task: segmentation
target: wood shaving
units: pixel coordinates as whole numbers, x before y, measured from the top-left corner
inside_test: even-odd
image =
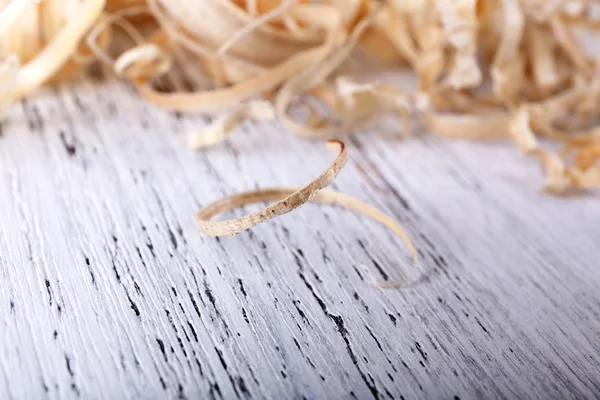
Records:
[[[275,118],[275,112],[271,103],[267,101],[256,100],[241,105],[230,112],[219,118],[201,131],[197,131],[191,132],[188,136],[188,146],[193,149],[198,149],[213,145],[223,140],[241,123],[247,120],[259,121],[264,120],[271,120]]]
[[[476,43],[478,32],[476,12],[477,0],[471,0],[453,1],[441,0],[436,0],[436,5],[440,14],[440,18],[446,35],[446,39],[453,48],[455,53],[451,68],[446,79],[448,85],[455,89],[460,89],[476,87],[481,83],[482,75],[477,60],[477,47]]]
[[[327,77],[347,59],[350,53],[355,46],[360,36],[372,23],[381,8],[377,8],[358,24],[343,44],[333,49],[316,63],[309,68],[294,76],[284,83],[277,96],[275,102],[277,117],[287,129],[302,136],[314,138],[326,138],[342,132],[346,132],[357,127],[359,121],[353,118],[349,118],[342,121],[343,126],[328,124],[324,126],[314,127],[295,122],[288,114],[291,102],[296,97],[324,82]]]
[[[263,69],[259,74],[227,87],[195,93],[162,93],[155,90],[147,80],[140,80],[136,82],[142,96],[166,109],[187,112],[217,112],[234,106],[253,97],[274,89],[313,65],[331,52],[339,37],[341,26],[340,17],[333,10],[316,5],[301,5],[294,12],[294,16],[300,20],[314,23],[324,30],[324,38],[321,44],[295,54],[268,69]],[[230,49],[229,53],[230,57],[237,45]],[[174,40],[181,42],[181,36],[176,36]],[[216,57],[216,50],[210,54]]]
[[[413,263],[411,270],[406,278],[392,283],[379,281],[373,277],[369,269],[365,267],[372,279],[373,285],[383,288],[393,288],[401,286],[409,282],[415,275],[417,271],[418,259],[417,251],[408,235],[400,225],[381,211],[368,204],[341,193],[329,190],[322,190],[312,196],[311,201],[337,205],[354,210],[379,222],[394,232],[402,241],[409,251]],[[254,203],[279,200],[283,198],[288,198],[302,188],[288,187],[272,187],[234,194],[220,199],[206,206],[199,211],[196,217],[204,223],[214,217],[240,207]]]
[[[337,176],[347,161],[346,150],[343,141],[331,140],[326,143],[330,150],[339,152],[338,157],[321,175],[304,187],[299,188],[277,187],[253,190],[224,197],[202,208],[197,212],[196,217],[201,231],[210,236],[234,236],[247,229],[276,217],[290,212],[311,201],[340,205],[347,208],[353,209],[383,224],[399,236],[409,250],[413,263],[412,270],[406,278],[392,283],[378,281],[371,275],[374,285],[383,288],[392,288],[401,286],[410,281],[417,271],[418,256],[415,248],[406,232],[392,219],[379,210],[363,202],[341,193],[322,189],[329,185]],[[231,220],[221,221],[210,221],[216,216],[245,205],[267,201],[276,201],[275,203],[257,212]]]
[[[64,8],[59,9],[56,2],[42,2],[36,5],[31,2],[27,2],[26,9],[10,26],[4,27],[5,31],[0,38],[0,51],[15,55],[21,59],[21,66],[18,72],[14,99],[20,99],[27,95],[54,76],[73,56],[77,51],[85,35],[102,14],[105,4],[105,0],[87,0],[83,2],[63,0],[60,5]],[[45,43],[34,42],[28,41],[18,48],[16,53],[10,51],[16,44],[15,40],[19,41],[27,38],[31,39],[31,32],[42,29]],[[46,23],[39,26],[33,25],[20,25],[20,19],[24,17],[28,20],[40,13]],[[79,18],[68,18],[69,13],[77,14]],[[12,5],[26,0],[13,0]],[[65,23],[57,27],[58,23],[63,21]],[[35,20],[29,24],[39,22]]]
[[[225,221],[210,221],[209,219],[214,215],[221,213],[220,209],[227,203],[216,202],[204,207],[197,213],[196,217],[201,231],[210,236],[215,236],[236,235],[242,231],[278,216],[288,213],[310,201],[319,191],[331,184],[345,165],[347,161],[347,153],[343,142],[336,140],[331,140],[327,142],[328,151],[338,151],[338,155],[332,164],[312,182],[272,205],[252,214],[231,220]]]

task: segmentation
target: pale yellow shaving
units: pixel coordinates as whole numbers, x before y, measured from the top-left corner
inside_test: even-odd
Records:
[[[247,229],[260,223],[265,222],[273,218],[290,212],[308,202],[322,189],[331,184],[345,165],[347,161],[347,153],[343,142],[335,140],[327,141],[327,146],[330,151],[337,151],[338,155],[332,164],[321,174],[314,180],[305,186],[272,205],[252,214],[231,220],[223,221],[210,221],[209,219],[215,215],[221,213],[220,209],[228,202],[220,200],[205,207],[199,210],[196,217],[201,231],[207,235],[214,236],[235,235]]]
[[[373,285],[384,288],[391,288],[400,286],[406,283],[415,275],[418,259],[417,252],[406,232],[392,219],[379,210],[365,203],[344,194],[331,191],[322,190],[335,179],[347,161],[346,151],[343,143],[339,141],[327,141],[329,149],[339,151],[339,155],[330,167],[309,184],[301,188],[275,187],[244,192],[224,197],[202,208],[197,212],[196,217],[200,230],[204,233],[211,236],[234,236],[247,229],[276,217],[290,212],[310,201],[314,201],[340,205],[357,211],[381,223],[398,235],[408,248],[413,261],[413,267],[409,275],[405,279],[392,283],[380,282],[373,278]],[[277,202],[257,212],[241,217],[224,221],[210,221],[213,217],[241,206],[264,201],[275,201]]]
[[[67,23],[46,45],[35,57],[20,68],[17,79],[16,98],[21,98],[27,95],[33,90],[42,84],[61,68],[76,51],[85,35],[91,26],[101,14],[105,4],[104,0],[88,0],[79,3],[75,6],[73,12],[78,18],[70,18]]]
[[[261,121],[262,120],[270,120],[275,118],[275,113],[273,107],[270,102],[257,100],[240,105],[216,120],[201,131],[193,131],[188,134],[188,146],[193,149],[198,149],[213,145],[223,140],[241,123],[247,120]]]
[[[417,252],[412,242],[407,234],[399,224],[379,210],[368,204],[347,195],[329,190],[322,190],[312,196],[311,201],[340,205],[343,207],[355,210],[379,222],[393,231],[403,242],[409,251],[413,262],[413,266],[407,277],[392,283],[379,281],[373,277],[369,269],[366,269],[371,277],[374,285],[383,288],[392,288],[401,286],[407,283],[416,275],[418,262],[418,257]],[[234,194],[220,199],[204,207],[198,212],[197,217],[203,223],[218,215],[225,213],[238,207],[254,203],[269,201],[276,201],[290,196],[302,189],[301,188],[291,187],[273,187]]]

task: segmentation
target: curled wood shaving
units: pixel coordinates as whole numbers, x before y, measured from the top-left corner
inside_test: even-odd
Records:
[[[100,20],[91,30],[86,39],[86,43],[94,53],[98,59],[111,67],[114,61],[97,43],[98,37],[104,31],[112,24],[116,24],[120,26],[138,46],[145,43],[144,36],[130,23],[123,19],[128,16],[134,16],[150,12],[146,6],[135,6],[137,7],[127,8],[118,11],[107,17]]]
[[[405,15],[393,6],[382,10],[383,16],[376,21],[382,21],[385,25],[382,29],[384,30],[395,49],[409,62],[411,66],[415,66],[417,61],[417,50],[413,39],[408,28],[408,23],[405,19]]]
[[[298,0],[283,0],[280,5],[274,8],[268,12],[255,19],[250,23],[233,33],[219,48],[217,52],[219,56],[224,54],[234,45],[245,36],[249,34],[251,31],[268,22],[279,17],[287,11],[294,4],[298,2]]]
[[[411,113],[414,109],[413,100],[408,96],[393,85],[377,83],[378,82],[366,83],[357,83],[346,77],[341,77],[336,80],[337,95],[333,104],[336,111],[343,119],[350,119],[358,123],[367,123],[376,119],[380,116],[387,113],[397,113],[401,114],[406,130],[409,131],[411,122],[410,119]]]
[[[77,5],[72,12],[80,18],[69,19],[67,23],[58,33],[55,37],[50,40],[39,54],[20,69],[18,76],[16,97],[20,98],[26,95],[40,85],[61,67],[76,51],[90,26],[100,15],[104,6],[104,0],[88,0]]]
[[[522,86],[524,71],[524,60],[520,52],[520,46],[523,35],[525,23],[524,16],[518,0],[501,0],[502,10],[503,33],[495,56],[492,64],[491,73],[494,83],[494,92],[497,97],[510,104],[514,102],[519,90]]]
[[[170,70],[172,63],[172,58],[159,47],[153,44],[146,44],[128,50],[121,54],[115,62],[113,66],[115,74],[119,77],[131,79],[142,79],[163,74]]]
[[[589,60],[585,53],[580,46],[578,46],[572,34],[568,29],[563,20],[558,15],[550,19],[550,25],[558,44],[564,51],[571,60],[574,66],[587,77],[591,77],[594,71],[593,63]]]
[[[510,119],[509,131],[516,144],[523,152],[536,158],[540,161],[546,173],[546,182],[544,188],[548,193],[563,194],[572,189],[587,189],[600,186],[600,165],[597,164],[600,159],[600,144],[597,140],[598,136],[595,130],[585,135],[580,135],[577,140],[569,139],[565,150],[561,155],[541,147],[532,128],[535,124],[542,129],[548,129],[547,123],[540,123],[539,115],[532,117],[533,112],[524,105],[513,112]],[[573,165],[568,165],[567,155],[572,148],[576,148]]]
[[[447,78],[448,85],[456,89],[470,88],[478,86],[481,82],[482,76],[477,60],[476,49],[477,51],[476,38],[478,32],[477,27],[476,10],[477,0],[471,0],[452,1],[442,0],[436,0],[436,5],[440,14],[441,21],[446,35],[446,39],[454,48],[456,53],[454,59],[452,67]]]
[[[529,61],[532,68],[533,78],[537,86],[542,90],[553,90],[560,82],[560,77],[558,69],[557,61],[554,56],[556,49],[556,42],[549,34],[548,30],[543,27],[538,25],[533,25],[528,31],[526,37],[526,42],[529,53]]]
[[[29,6],[26,11],[20,14],[22,18],[30,18],[36,15],[38,11],[42,10],[47,22],[43,27],[47,29],[47,41],[41,49],[38,42],[31,42],[29,46],[35,48],[35,54],[30,54],[28,47],[18,48],[17,56],[25,56],[26,60],[21,60],[21,66],[18,71],[14,98],[19,99],[27,95],[42,84],[54,76],[73,56],[77,51],[85,35],[93,24],[101,15],[105,5],[105,0],[87,0],[83,2],[70,2],[71,10],[60,10],[61,14],[57,14],[57,10],[49,7],[56,4],[42,3],[36,6],[29,2],[23,6]],[[14,21],[11,25],[2,28],[7,29],[0,38],[0,50],[3,50],[2,41],[7,40],[6,44],[10,45],[12,39],[20,39],[17,37],[10,37],[14,29],[15,35],[27,35],[30,39],[33,29],[37,31],[39,27],[30,25],[22,26]],[[59,28],[53,29],[57,19],[60,20],[65,19],[65,24]],[[68,11],[78,16],[78,18],[65,18],[64,13]],[[12,10],[11,5],[25,2],[17,0],[11,3],[7,9],[0,14]]]
[[[353,81],[347,77],[341,77],[336,80],[337,91],[341,99],[348,110],[347,112],[360,112],[363,105],[361,106],[356,105],[357,97],[361,95],[368,94],[372,97],[388,103],[396,110],[410,110],[413,108],[412,99],[393,85],[383,84],[375,82],[367,83],[358,83]]]
[[[260,74],[228,87],[196,93],[160,93],[153,89],[147,80],[142,80],[137,82],[138,89],[145,98],[167,109],[180,111],[211,112],[219,111],[236,105],[240,102],[275,88],[282,83],[310,67],[317,61],[329,53],[338,40],[341,24],[340,16],[331,10],[317,5],[299,5],[293,12],[294,16],[300,20],[305,20],[316,24],[325,30],[325,37],[322,44],[296,54],[277,65],[264,71]]]
[[[223,140],[241,123],[247,120],[261,121],[262,120],[270,120],[275,118],[275,113],[272,104],[266,101],[256,100],[241,105],[216,120],[203,130],[191,132],[188,136],[188,146],[193,149],[198,149],[213,145]]]
[[[375,279],[368,268],[364,267],[371,277],[374,285],[383,288],[392,288],[401,286],[409,282],[415,275],[417,271],[418,259],[417,251],[409,237],[402,227],[392,219],[379,210],[368,204],[341,193],[329,190],[322,190],[312,197],[311,201],[338,205],[355,210],[379,222],[393,231],[403,242],[409,251],[413,262],[412,268],[407,277],[401,280],[392,283],[379,281]],[[222,198],[200,210],[197,217],[203,221],[208,220],[218,215],[225,213],[238,207],[254,203],[268,201],[276,201],[288,197],[301,190],[300,188],[288,187],[274,187],[239,193]]]
[[[434,132],[442,136],[453,139],[484,140],[506,138],[509,134],[509,115],[504,112],[497,112],[493,114],[481,115],[457,114],[449,114],[433,112],[425,112],[425,120],[429,128]]]
[[[412,270],[405,279],[391,283],[377,281],[367,269],[372,278],[374,285],[383,288],[399,287],[409,282],[416,273],[418,260],[417,252],[409,237],[399,224],[379,210],[363,202],[341,193],[322,189],[330,184],[335,178],[343,167],[346,161],[346,153],[343,142],[337,141],[328,141],[327,144],[334,150],[339,150],[339,155],[330,167],[317,178],[307,185],[301,188],[279,187],[268,188],[239,193],[224,197],[200,209],[196,215],[200,230],[210,236],[234,236],[247,229],[276,217],[290,212],[310,201],[314,201],[338,205],[355,210],[381,223],[390,229],[399,236],[409,250],[413,263]],[[277,201],[274,204],[254,213],[235,219],[224,221],[210,221],[216,216],[245,205],[266,201]]]
[[[328,186],[334,180],[345,165],[347,161],[347,155],[344,143],[337,140],[331,140],[327,142],[327,146],[330,151],[339,151],[338,155],[332,164],[320,175],[310,183],[281,200],[270,206],[252,214],[231,220],[225,221],[210,221],[211,216],[220,213],[219,209],[222,207],[222,202],[218,201],[201,209],[196,216],[201,231],[210,236],[215,236],[236,235],[242,231],[263,222],[265,222],[275,217],[288,213],[310,201],[313,196],[320,190]]]
[[[295,122],[288,114],[291,102],[293,98],[315,87],[323,82],[349,55],[352,50],[355,46],[360,36],[373,22],[381,8],[377,7],[368,16],[359,23],[343,44],[336,48],[331,50],[327,55],[307,69],[295,76],[289,79],[282,87],[278,93],[275,102],[277,117],[286,128],[293,132],[306,137],[329,137],[341,131],[347,131],[351,129],[356,129],[358,121],[355,119],[345,119],[342,127],[331,124],[325,126],[315,127],[308,126]]]

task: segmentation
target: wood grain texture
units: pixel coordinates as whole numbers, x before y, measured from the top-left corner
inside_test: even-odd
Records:
[[[404,139],[393,121],[348,138],[350,162],[333,187],[384,209],[402,223],[413,238],[421,256],[420,276],[406,288],[382,291],[371,286],[361,264],[383,279],[400,278],[410,257],[395,237],[378,224],[338,207],[312,205],[234,237],[218,239],[201,236],[192,217],[197,209],[221,196],[256,187],[305,184],[332,161],[322,143],[305,141],[285,132],[278,124],[247,124],[222,144],[203,152],[190,152],[185,145],[185,132],[206,124],[202,118],[166,113],[140,100],[130,86],[112,81],[100,85],[91,78],[45,91],[17,106],[0,129],[0,399],[65,398],[376,398],[380,399],[453,398],[597,398],[600,394],[600,208],[597,195],[557,199],[538,192],[541,176],[534,162],[523,158],[512,145],[448,142],[424,134]]]

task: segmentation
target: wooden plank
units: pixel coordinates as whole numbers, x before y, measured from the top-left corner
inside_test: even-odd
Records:
[[[379,277],[400,278],[407,270],[408,254],[395,237],[374,222],[337,207],[312,205],[232,238],[203,238],[192,218],[197,208],[223,195],[255,187],[304,184],[332,161],[322,143],[300,140],[276,124],[247,124],[223,144],[197,154],[185,148],[185,132],[205,125],[204,118],[169,114],[140,100],[131,87],[112,81],[102,85],[87,80],[45,91],[15,108],[2,128],[0,147],[0,368],[0,398],[155,398],[159,397],[270,398],[591,398],[600,396],[600,273],[596,240],[600,234],[600,212],[595,195],[556,199],[538,192],[541,177],[533,162],[522,157],[512,145],[448,142],[424,135],[403,139],[398,125],[392,121],[347,139],[351,160],[333,187],[385,209],[407,228],[421,254],[420,275],[403,289],[382,291],[371,286],[362,264]]]

